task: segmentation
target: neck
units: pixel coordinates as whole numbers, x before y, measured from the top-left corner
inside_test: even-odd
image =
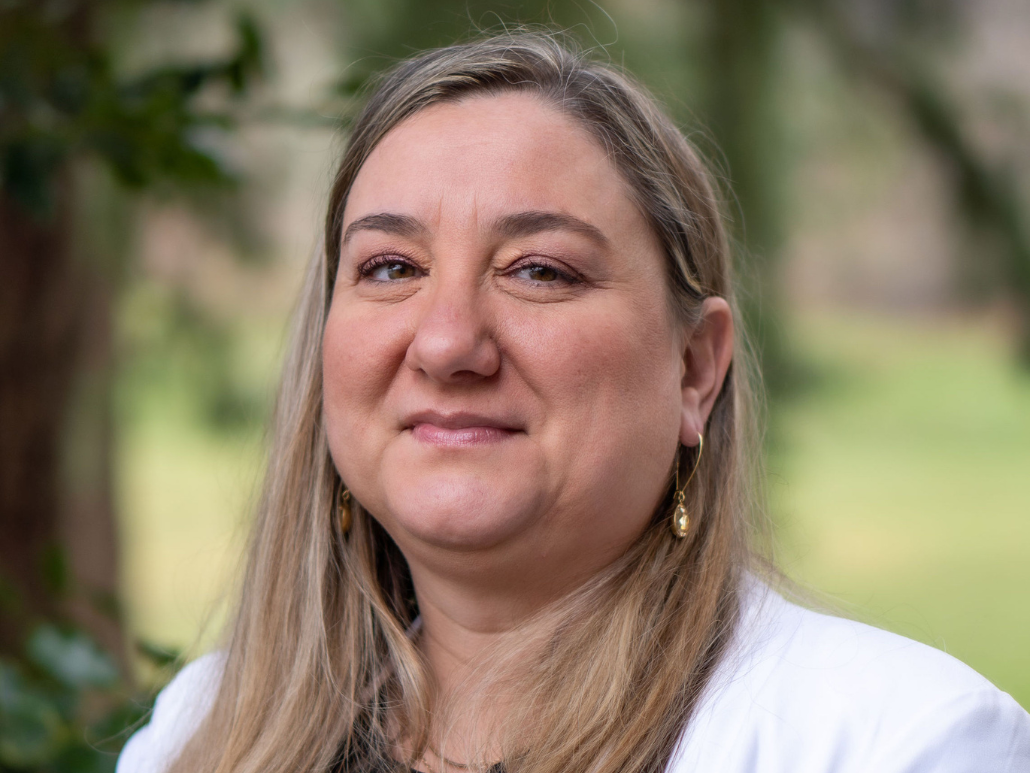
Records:
[[[443,719],[432,730],[433,751],[452,761],[465,762],[478,755],[489,761],[500,759],[500,749],[491,744],[491,729],[501,721],[514,696],[507,687],[510,681],[504,677],[539,653],[553,625],[546,616],[536,616],[554,599],[549,593],[526,594],[526,585],[514,581],[492,591],[487,583],[474,584],[449,580],[436,574],[422,573],[412,569],[421,618],[419,645],[428,665],[437,698],[434,716]],[[521,588],[523,592],[514,594],[511,588]]]
[[[503,646],[506,638],[514,630],[525,625],[547,602],[529,605],[524,598],[514,598],[502,593],[491,593],[483,588],[471,588],[463,583],[455,584],[439,578],[422,576],[414,579],[422,625],[419,641],[439,695],[458,697],[474,670],[482,664],[483,656]],[[520,648],[519,657],[530,657],[533,649]]]
[[[541,561],[548,551],[536,545],[529,556],[517,551],[474,551],[457,554],[451,551],[427,550],[416,548],[405,552],[422,618],[418,643],[428,667],[436,695],[431,740],[439,753],[453,761],[464,762],[477,752],[488,760],[500,759],[500,749],[491,745],[492,728],[500,726],[517,696],[511,689],[522,667],[541,652],[558,622],[543,611],[603,570],[621,553],[614,546],[608,551],[582,551],[574,555],[548,556],[553,560]]]

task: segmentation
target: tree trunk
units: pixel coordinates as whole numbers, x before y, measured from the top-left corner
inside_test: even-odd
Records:
[[[114,375],[112,304],[114,291],[110,277],[94,261],[89,261],[90,275],[84,278],[84,300],[81,319],[82,329],[79,341],[78,363],[63,435],[63,503],[57,525],[59,539],[64,549],[72,585],[64,610],[74,622],[92,633],[102,646],[125,665],[124,639],[119,598],[119,557],[113,488],[114,428],[112,400]]]
[[[0,612],[0,654],[19,654],[30,627],[44,619],[70,620],[85,627],[124,662],[122,633],[113,601],[117,596],[117,548],[111,493],[111,351],[110,290],[102,272],[80,258],[72,235],[76,233],[71,174],[66,169],[56,182],[56,205],[48,218],[34,216],[0,191],[0,250],[3,274],[0,284]]]
[[[728,162],[727,172],[736,208],[730,213],[734,221],[733,234],[741,250],[738,260],[744,290],[742,301],[745,322],[758,351],[766,381],[775,393],[786,381],[789,367],[778,323],[781,304],[777,270],[784,239],[783,139],[778,92],[780,79],[778,51],[782,21],[773,0],[722,0],[709,6],[711,29],[706,71],[706,113],[718,145]]]
[[[58,186],[58,201],[48,219],[35,218],[0,190],[0,249],[3,255],[3,279],[0,283],[0,570],[2,574],[4,614],[0,621],[0,653],[20,652],[26,629],[37,619],[57,615],[58,597],[67,579],[56,533],[60,503],[61,438],[75,369],[81,302],[70,254],[70,187],[66,177]]]

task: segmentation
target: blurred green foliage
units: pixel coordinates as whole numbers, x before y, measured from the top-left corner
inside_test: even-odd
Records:
[[[927,147],[935,154],[952,191],[955,213],[981,248],[966,251],[963,257],[973,275],[983,275],[984,247],[998,254],[1002,269],[992,291],[1013,301],[1019,318],[1017,358],[1025,368],[1030,368],[1030,219],[1017,174],[1011,165],[995,162],[973,138],[966,112],[953,96],[942,74],[941,54],[953,48],[964,33],[963,6],[955,0],[933,4],[924,0],[897,0],[881,4],[866,17],[854,7],[831,0],[794,0],[803,17],[816,26],[849,76],[890,98],[898,112],[909,120]]]
[[[99,157],[123,185],[137,190],[168,181],[183,185],[226,183],[233,178],[204,140],[204,131],[230,129],[234,123],[227,111],[200,109],[197,96],[207,85],[222,84],[235,96],[242,95],[251,79],[262,72],[263,49],[258,27],[250,15],[240,14],[237,24],[238,48],[228,59],[163,67],[126,80],[117,76],[106,41],[95,32],[96,13],[120,9],[127,2],[58,2],[54,0],[7,0],[0,13],[0,188],[35,216],[43,218],[53,213],[62,170],[77,156]]]
[[[150,700],[130,698],[113,659],[103,651],[83,632],[47,624],[37,627],[28,639],[23,658],[0,658],[0,770],[4,773],[108,773],[114,770],[117,753],[133,728],[141,722],[151,708]],[[143,651],[157,663],[167,665],[169,660],[166,654],[149,647]]]
[[[186,419],[204,424],[215,432],[228,432],[260,426],[270,407],[270,378],[255,378],[242,363],[240,334],[226,321],[216,318],[187,293],[140,282],[134,287],[123,308],[125,331],[122,346],[127,355],[118,384],[120,418],[132,422],[138,413],[137,399],[156,391],[178,396]]]
[[[101,212],[132,212],[131,197],[142,192],[189,193],[233,186],[238,176],[225,160],[224,145],[238,125],[236,111],[265,66],[264,42],[257,22],[245,11],[236,14],[231,51],[207,59],[165,62],[130,73],[121,66],[112,31],[158,3],[147,0],[5,0],[0,3],[0,243],[6,276],[0,320],[0,367],[6,438],[1,463],[8,471],[26,465],[30,474],[5,477],[5,495],[0,501],[4,616],[0,620],[0,771],[110,771],[125,728],[139,719],[146,706],[128,699],[120,675],[130,670],[120,654],[104,654],[81,629],[64,626],[81,616],[111,645],[125,638],[113,583],[115,546],[100,551],[62,540],[70,522],[79,517],[90,531],[114,535],[111,483],[112,389],[117,382],[111,319],[136,256],[113,247],[129,239],[107,233],[93,218]],[[224,362],[225,345],[186,309],[181,327],[208,346],[205,362]],[[78,459],[59,459],[77,427],[90,429],[81,445],[91,457],[87,466]],[[218,422],[234,421],[232,401],[209,409]],[[211,382],[220,387],[226,381],[217,369],[202,367]],[[114,219],[120,228],[131,228],[131,216]],[[23,654],[16,647],[26,632],[31,632]]]

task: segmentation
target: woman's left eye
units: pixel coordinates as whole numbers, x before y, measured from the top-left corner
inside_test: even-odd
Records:
[[[530,264],[517,267],[513,273],[515,275],[536,283],[546,284],[563,283],[571,283],[575,281],[575,277],[568,273],[548,264]]]
[[[409,262],[398,260],[381,260],[372,262],[361,269],[361,276],[375,281],[388,282],[414,278],[418,276],[419,272],[417,268]]]
[[[525,270],[528,277],[534,281],[547,282],[552,282],[560,278],[558,272],[553,268],[549,266],[532,266]]]

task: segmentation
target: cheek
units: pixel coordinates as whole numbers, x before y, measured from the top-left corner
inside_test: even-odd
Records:
[[[534,390],[547,401],[553,442],[576,448],[576,455],[592,464],[647,451],[648,455],[668,446],[673,450],[680,425],[679,361],[663,308],[647,312],[619,306],[595,309],[518,331],[526,364],[521,368]]]
[[[364,446],[377,440],[376,426],[373,419],[394,376],[403,361],[405,350],[403,320],[374,319],[356,303],[345,304],[334,301],[329,313],[322,341],[323,401],[328,440],[334,460],[341,471],[356,459],[368,456],[370,450]]]
[[[681,406],[678,359],[665,317],[640,315],[640,310],[622,305],[593,310],[589,316],[550,327],[550,332],[540,334],[550,355],[538,358],[524,369],[533,388],[545,403],[547,419],[543,440],[554,467],[559,510],[569,513],[575,527],[568,530],[581,542],[585,529],[591,533],[590,541],[597,549],[618,552],[635,539],[647,524],[665,489],[678,437]]]

